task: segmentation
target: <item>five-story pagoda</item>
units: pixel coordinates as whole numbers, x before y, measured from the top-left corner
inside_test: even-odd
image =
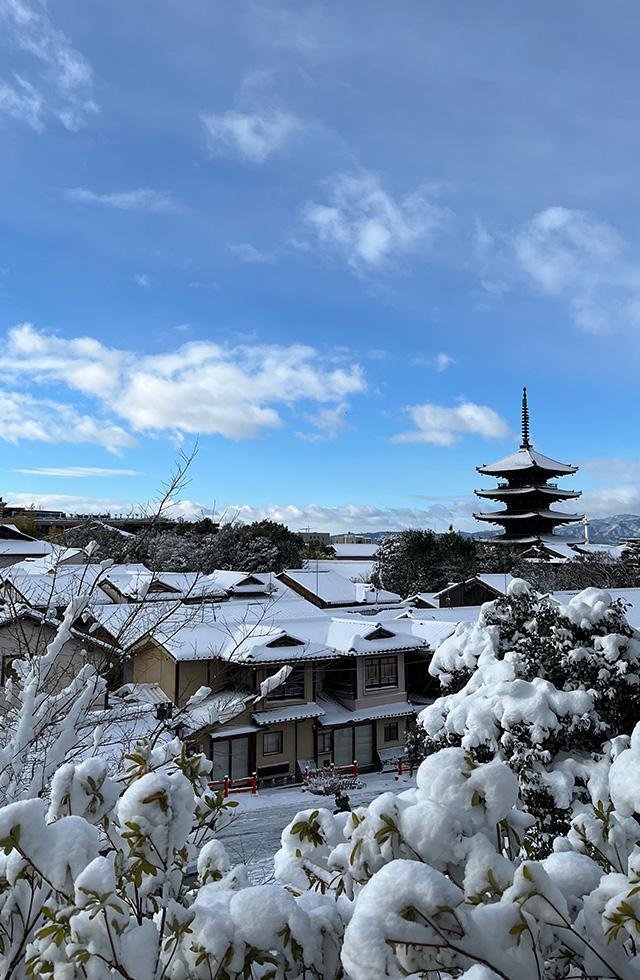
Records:
[[[550,479],[576,473],[577,467],[562,463],[536,452],[531,445],[529,419],[526,388],[523,388],[522,411],[522,437],[520,448],[514,453],[494,463],[476,468],[478,472],[502,481],[493,489],[474,491],[479,498],[486,498],[504,504],[505,509],[492,512],[478,513],[474,515],[477,520],[500,525],[503,529],[503,534],[487,539],[492,543],[531,545],[552,538],[555,526],[581,521],[584,515],[560,512],[551,508],[554,502],[580,497],[580,492],[560,488]]]

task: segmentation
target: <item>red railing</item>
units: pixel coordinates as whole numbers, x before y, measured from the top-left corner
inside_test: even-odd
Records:
[[[210,789],[216,792],[222,791],[224,799],[232,793],[241,793],[245,792],[257,795],[257,774],[254,772],[251,776],[233,779],[228,776],[221,780],[211,782],[208,784]]]
[[[423,760],[423,757],[399,757],[397,761],[397,772],[398,776],[402,776],[405,774],[412,776],[418,768]]]

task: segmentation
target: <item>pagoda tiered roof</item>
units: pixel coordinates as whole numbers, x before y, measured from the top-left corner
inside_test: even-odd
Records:
[[[569,475],[577,472],[578,467],[560,462],[535,451],[530,447],[521,447],[517,451],[491,464],[477,467],[478,472],[486,475],[505,476],[514,473],[520,473],[527,470],[540,470],[550,475]]]
[[[558,487],[554,485],[518,486],[514,487],[505,485],[490,489],[475,490],[476,496],[499,500],[515,497],[531,497],[539,494],[550,500],[571,499],[581,496],[581,492]]]
[[[578,498],[581,492],[562,488],[548,481],[553,477],[577,473],[577,467],[553,459],[533,449],[530,440],[527,396],[525,387],[522,402],[522,442],[517,451],[495,462],[477,468],[479,473],[504,479],[506,483],[499,483],[497,487],[476,491],[477,496],[506,504],[503,510],[473,514],[477,520],[502,526],[504,534],[489,540],[493,543],[531,544],[549,537],[553,532],[554,527],[583,520],[583,515],[553,510],[550,505],[557,501]]]

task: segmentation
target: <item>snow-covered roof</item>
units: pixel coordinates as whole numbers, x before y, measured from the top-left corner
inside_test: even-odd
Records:
[[[27,603],[36,608],[51,608],[66,605],[75,597],[92,593],[92,603],[96,604],[109,602],[107,596],[94,586],[104,570],[98,565],[66,565],[57,570],[55,575],[48,574],[4,575],[5,587],[12,586]]]
[[[577,472],[577,467],[559,462],[536,451],[531,448],[521,448],[515,452],[491,464],[478,467],[478,472],[489,475],[496,475],[513,471],[518,471],[529,468],[538,468],[554,474],[571,474]]]
[[[218,659],[240,663],[278,663],[301,660],[326,659],[336,655],[322,642],[311,642],[290,632],[290,627],[285,623],[273,620],[248,617],[234,618],[232,609],[207,605],[198,607],[194,616],[193,607],[181,608],[148,631],[150,636],[164,648],[176,660],[186,661]]]
[[[303,704],[287,706],[286,705],[276,708],[258,711],[252,713],[252,717],[258,725],[266,725],[279,724],[285,722],[313,718],[318,718],[324,714],[323,709],[315,702],[308,702]]]
[[[457,624],[457,620],[449,621],[441,621],[437,620],[416,618],[417,613],[411,617],[412,631],[415,635],[425,639],[431,651],[435,651],[441,643],[451,635],[455,631]]]
[[[625,545],[617,545],[594,543],[574,543],[573,548],[576,553],[591,554],[605,554],[615,559],[620,558],[625,550]]]
[[[403,600],[403,605],[409,605],[424,604],[432,607],[437,608],[437,593],[427,592],[420,593],[417,593]]]
[[[126,649],[133,645],[144,635],[156,627],[163,620],[178,612],[181,607],[179,601],[144,603],[90,603],[90,608],[86,611],[87,623],[84,622],[84,613],[77,625],[79,630],[91,636],[93,623],[107,631],[120,648]]]
[[[345,707],[326,695],[320,695],[316,702],[323,712],[319,719],[320,723],[324,726],[332,726],[356,723],[356,722],[415,715],[417,711],[417,707],[407,701],[395,702],[352,710]]]
[[[358,581],[368,581],[372,574],[376,564],[375,560],[350,559],[309,559],[306,566],[310,570],[315,572],[316,566],[322,571],[332,571],[353,582]]]
[[[387,652],[398,652],[417,649],[426,646],[425,642],[412,634],[410,620],[383,619],[370,617],[356,613],[337,617],[326,617],[322,619],[302,620],[286,624],[287,628],[311,643],[320,644],[333,651],[336,656],[352,655],[364,656]]]
[[[42,541],[38,541],[27,537],[24,539],[0,539],[0,557],[28,555],[31,556],[42,556],[50,553],[54,550],[54,546],[50,542]]]
[[[336,543],[332,545],[336,554],[336,559],[350,558],[353,559],[369,559],[374,558],[377,553],[379,545],[375,543],[342,544]]]
[[[15,540],[32,541],[37,540],[21,530],[14,524],[0,523],[0,541],[9,540]]]
[[[400,601],[400,596],[385,590],[377,589],[367,583],[351,582],[335,571],[318,569],[312,567],[307,569],[287,569],[282,574],[285,582],[292,582],[300,586],[309,593],[314,595],[328,605],[344,605],[373,604]]]
[[[439,592],[434,594],[432,598],[437,599],[452,589],[462,585],[471,585],[475,582],[480,582],[484,584],[498,592],[505,594],[508,586],[513,577],[509,574],[497,573],[481,573],[460,582],[451,583]]]

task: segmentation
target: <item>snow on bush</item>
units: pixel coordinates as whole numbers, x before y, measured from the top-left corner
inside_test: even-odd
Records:
[[[640,955],[636,945],[640,927],[640,826],[628,812],[640,792],[639,725],[632,741],[620,739],[598,763],[593,782],[603,797],[573,806],[568,835],[555,837],[552,852],[542,860],[531,859],[524,838],[535,818],[526,812],[516,776],[505,762],[476,763],[462,747],[442,749],[425,760],[418,771],[417,788],[398,794],[387,793],[351,814],[332,814],[327,810],[303,811],[284,831],[275,863],[277,880],[293,889],[332,894],[345,926],[342,962],[349,980],[368,980],[372,977],[463,977],[467,980],[541,980],[566,978],[630,980],[640,975]],[[620,793],[624,808],[618,813],[612,800]]]
[[[586,799],[584,766],[601,753],[602,743],[619,734],[629,734],[640,717],[640,641],[626,620],[624,604],[600,589],[588,588],[563,605],[549,597],[540,597],[521,579],[513,579],[507,595],[483,606],[478,624],[460,624],[435,653],[429,670],[441,683],[444,694],[422,712],[409,748],[413,753],[427,755],[447,746],[463,746],[477,762],[495,758],[506,761],[517,775],[526,806],[539,820],[529,837],[529,844],[549,849],[554,833],[567,830],[568,808],[574,797]]]
[[[628,723],[637,711],[639,643],[620,606],[599,590],[587,590],[563,607],[535,595],[523,582],[515,581],[508,596],[484,607],[478,626],[459,628],[433,659],[432,670],[443,682],[445,695],[423,712],[421,737],[428,754],[418,771],[415,787],[344,813],[321,808],[302,810],[283,831],[272,885],[250,885],[245,867],[233,867],[216,833],[230,818],[234,804],[209,791],[211,763],[200,755],[190,756],[177,739],[159,744],[141,741],[120,768],[97,756],[79,757],[71,737],[81,712],[89,713],[94,689],[88,675],[74,682],[69,726],[54,695],[51,704],[58,720],[49,729],[40,671],[25,663],[12,721],[0,733],[0,921],[0,976],[7,979],[50,976],[57,980],[213,980],[367,980],[383,976],[446,980],[632,980],[640,975],[640,727]],[[61,644],[54,642],[42,661],[45,675]],[[37,748],[43,738],[51,756]]]

